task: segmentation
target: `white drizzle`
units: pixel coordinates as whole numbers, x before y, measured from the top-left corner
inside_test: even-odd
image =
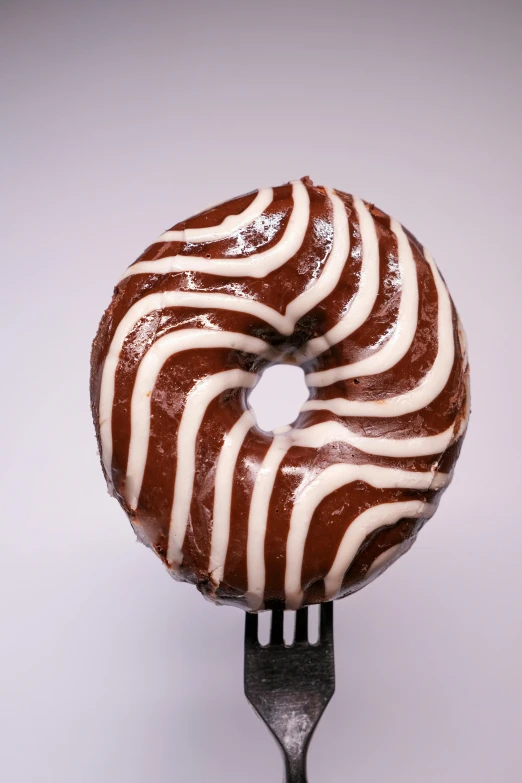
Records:
[[[353,446],[366,453],[381,456],[398,458],[433,455],[443,452],[449,445],[454,435],[453,425],[439,435],[404,439],[359,436],[339,422],[323,422],[304,429],[285,427],[279,429],[257,475],[251,500],[247,542],[248,603],[250,610],[256,610],[262,605],[265,579],[264,548],[269,506],[276,477],[282,461],[292,447],[307,447],[317,449],[334,442],[343,442]],[[412,472],[374,466],[338,465],[338,469],[344,467],[362,471],[363,475],[392,478],[398,476],[400,480],[407,476],[411,488],[426,488],[431,481],[434,487],[444,486],[445,478],[440,479],[440,474]],[[332,472],[321,480],[331,478]],[[381,471],[392,471],[386,475]]]
[[[330,199],[333,211],[333,242],[331,250],[321,274],[299,295],[287,306],[285,316],[292,325],[292,330],[301,316],[308,312],[333,291],[338,283],[348,258],[350,250],[350,237],[348,219],[344,203],[332,189],[325,189]]]
[[[309,221],[310,201],[306,186],[300,181],[292,182],[293,194],[293,207],[288,224],[279,242],[269,249],[255,253],[242,260],[232,260],[224,258],[208,259],[203,256],[167,256],[157,260],[138,262],[128,268],[121,279],[137,274],[164,274],[174,272],[192,271],[214,275],[235,277],[241,276],[261,278],[284,265],[289,259],[297,253],[303,242]]]
[[[332,207],[333,243],[321,273],[288,305],[284,314],[256,300],[212,292],[172,291],[147,295],[131,307],[117,327],[104,364],[99,405],[99,417],[103,464],[110,482],[113,445],[111,423],[115,392],[115,376],[124,341],[143,317],[170,307],[214,308],[247,313],[264,321],[284,335],[291,335],[298,320],[337,288],[350,253],[350,230],[345,204],[333,190],[325,189]],[[328,421],[303,429],[279,428],[259,469],[254,485],[249,510],[247,544],[248,608],[255,610],[262,607],[265,587],[265,541],[269,509],[275,481],[282,462],[289,449],[296,446],[318,449],[330,443],[344,443],[369,454],[394,458],[439,455],[465,430],[465,418],[456,434],[453,425],[437,435],[403,438],[360,436],[338,421]],[[164,363],[177,352],[197,348],[228,348],[256,354],[275,361],[277,353],[261,340],[239,333],[205,329],[182,329],[163,336],[148,349],[139,365],[131,401],[131,434],[124,494],[130,508],[137,508],[147,457],[150,432],[151,394]],[[313,515],[321,500],[340,487],[358,479],[378,488],[440,489],[449,483],[450,475],[436,473],[436,460],[432,471],[424,473],[370,465],[332,464],[296,492],[287,542],[285,589],[288,608],[297,608],[302,601],[301,572],[306,540]],[[184,456],[177,463],[167,559],[174,571],[181,563],[183,543],[189,521],[196,465],[195,459],[198,434],[208,405],[224,390],[236,387],[252,388],[258,376],[239,370],[229,370],[199,379],[187,397],[177,435],[177,451]],[[241,259],[174,256],[133,264],[123,277],[143,273],[157,275],[180,271],[196,271],[224,276],[261,278],[288,262],[301,248],[310,220],[310,201],[306,186],[299,180],[292,183],[293,206],[287,227],[276,246]],[[301,410],[324,409],[341,416],[394,417],[419,410],[433,401],[447,384],[454,360],[452,303],[431,255],[423,251],[434,277],[438,296],[438,348],[434,364],[415,389],[403,395],[377,401],[309,400]],[[371,356],[350,365],[307,375],[308,386],[325,386],[347,378],[382,373],[394,366],[411,348],[418,322],[418,290],[417,271],[410,243],[401,225],[393,219],[390,226],[397,238],[401,297],[397,320],[391,336]],[[379,292],[379,248],[374,218],[361,200],[353,198],[361,232],[361,267],[358,289],[337,324],[320,337],[311,339],[294,358],[301,364],[349,336],[367,320]],[[233,478],[240,449],[255,420],[251,412],[246,410],[225,436],[216,464],[209,570],[215,586],[222,580],[229,540]],[[328,597],[336,597],[344,575],[366,536],[380,526],[393,524],[402,517],[431,516],[436,507],[419,501],[380,504],[362,513],[347,529],[325,583]],[[262,189],[243,213],[226,217],[219,226],[165,232],[156,242],[178,241],[203,244],[225,238],[256,220],[273,200],[273,189]],[[377,558],[367,575],[379,567]]]
[[[248,523],[247,544],[247,566],[248,588],[246,599],[250,609],[256,610],[262,605],[265,581],[265,569],[264,548],[269,507],[275,480],[281,463],[287,451],[285,435],[276,435],[260,467],[252,493]]]
[[[341,589],[344,576],[354,559],[359,549],[366,537],[381,527],[393,525],[402,518],[412,518],[431,517],[436,509],[434,505],[418,501],[408,501],[406,502],[396,502],[378,505],[367,510],[351,523],[346,531],[340,544],[334,561],[324,581],[326,598],[331,600],[338,596]],[[367,576],[371,576],[377,569],[382,568],[398,549],[396,547],[392,547],[375,560],[368,571]]]
[[[102,447],[102,459],[107,477],[111,480],[112,442],[111,421],[115,387],[115,376],[122,348],[127,337],[140,320],[155,311],[173,307],[192,307],[198,309],[221,309],[248,313],[265,321],[284,335],[290,335],[299,319],[334,289],[338,282],[349,253],[349,232],[347,216],[342,200],[332,191],[327,190],[332,203],[334,228],[333,245],[322,273],[316,281],[288,305],[284,315],[263,303],[227,294],[199,292],[171,291],[147,295],[134,304],[127,312],[118,325],[105,360],[102,377],[99,408],[100,435]]]
[[[203,243],[221,240],[229,237],[239,230],[245,227],[259,218],[273,200],[273,188],[259,189],[256,196],[249,206],[239,214],[227,216],[219,225],[199,228],[189,228],[181,230],[170,230],[163,233],[156,241],[157,243],[177,241],[191,243]]]
[[[434,455],[443,452],[453,439],[454,429],[454,424],[438,435],[409,438],[373,437],[361,436],[351,431],[347,426],[337,421],[330,421],[317,424],[304,429],[292,429],[288,435],[289,447],[294,446],[308,447],[317,449],[334,442],[341,442],[352,446],[366,453],[379,456],[401,458]]]
[[[323,371],[311,373],[306,376],[306,384],[311,387],[323,387],[344,379],[378,374],[390,369],[402,359],[410,348],[417,330],[418,318],[418,289],[417,270],[410,243],[402,227],[396,220],[392,220],[391,229],[396,236],[398,248],[398,262],[401,286],[401,295],[399,309],[396,322],[391,336],[385,341],[381,347],[369,356],[357,362]]]
[[[266,354],[272,349],[260,339],[233,332],[210,331],[199,329],[185,329],[176,332],[168,333],[153,344],[141,360],[134,385],[131,402],[131,433],[125,485],[125,499],[131,508],[135,509],[138,502],[147,456],[150,432],[151,397],[158,376],[166,361],[175,354],[185,350],[209,348],[228,348],[261,355]]]
[[[450,376],[454,361],[455,351],[453,332],[453,322],[451,301],[445,285],[430,254],[425,250],[425,257],[431,268],[436,285],[438,296],[438,349],[433,365],[415,388],[401,395],[384,399],[368,401],[346,400],[342,398],[327,400],[309,400],[303,406],[302,410],[328,410],[339,416],[359,416],[396,417],[417,411],[429,405],[443,390]]]
[[[263,319],[284,334],[290,334],[293,328],[281,315],[271,308],[258,302],[247,300],[227,294],[177,291],[170,291],[162,293],[150,294],[139,300],[129,309],[118,325],[112,341],[104,364],[102,376],[99,407],[99,420],[102,449],[102,459],[107,477],[111,478],[112,446],[111,423],[115,389],[115,376],[122,348],[127,337],[140,320],[153,312],[172,307],[192,307],[196,309],[224,309],[236,312],[246,312]]]
[[[214,485],[214,493],[213,516],[211,538],[211,551],[209,561],[209,571],[214,585],[219,585],[223,578],[223,573],[228,547],[230,528],[231,507],[234,473],[238,456],[247,434],[255,424],[255,418],[250,410],[245,411],[225,437],[222,449],[217,461]]]
[[[236,369],[226,371],[205,377],[198,381],[188,396],[178,430],[177,443],[177,464],[175,476],[174,497],[171,515],[167,556],[168,565],[175,568],[182,563],[182,548],[190,512],[195,471],[196,441],[200,427],[209,404],[220,394],[229,389],[238,387],[252,388],[259,376]]]
[[[301,575],[305,545],[311,520],[317,507],[322,500],[341,487],[356,480],[363,481],[376,488],[401,488],[422,490],[443,488],[451,478],[446,474],[408,471],[371,465],[333,464],[324,470],[306,486],[295,500],[290,521],[290,526],[287,542],[285,584],[286,604],[288,609],[298,608],[302,602]]]
[[[376,575],[394,562],[405,547],[405,543],[407,545],[411,542],[407,540],[401,544],[397,544],[390,547],[377,556],[368,569],[365,576],[365,581]]]
[[[308,359],[316,357],[333,345],[343,340],[351,334],[366,321],[373,307],[379,291],[379,249],[374,219],[361,199],[354,197],[354,204],[358,217],[360,227],[362,246],[361,268],[358,288],[347,310],[338,323],[322,336],[310,340],[297,358],[298,362],[302,363]]]

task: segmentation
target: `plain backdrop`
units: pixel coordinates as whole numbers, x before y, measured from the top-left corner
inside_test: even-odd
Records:
[[[407,2],[212,1],[4,0],[0,3],[2,106],[1,234],[2,400],[0,596],[0,779],[8,783],[135,783],[166,781],[261,783],[281,780],[282,766],[275,743],[247,704],[242,691],[242,611],[209,605],[194,588],[173,582],[150,552],[136,542],[122,511],[106,492],[97,456],[88,398],[89,345],[120,274],[163,229],[213,203],[259,187],[309,175],[317,182],[359,194],[399,218],[432,250],[452,291],[470,340],[473,408],[470,429],[451,488],[410,553],[368,588],[336,605],[337,691],[312,743],[308,766],[311,783],[462,783],[519,783],[522,760],[522,567],[520,364],[522,274],[520,268],[522,5],[518,0]],[[264,410],[294,395],[294,383],[266,383]]]

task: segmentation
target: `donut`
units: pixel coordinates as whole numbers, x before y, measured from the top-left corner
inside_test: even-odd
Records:
[[[253,611],[282,607],[292,609],[345,596],[368,584],[410,548],[450,481],[466,430],[469,412],[469,375],[465,335],[446,286],[430,253],[398,221],[364,200],[334,189],[316,186],[307,177],[278,187],[261,189],[212,207],[162,233],[122,275],[94,339],[91,360],[91,400],[101,462],[108,488],[124,509],[139,540],[155,551],[174,578],[194,584],[207,599]],[[271,432],[260,430],[248,402],[249,394],[268,365],[288,362],[302,367],[310,394],[293,425]]]

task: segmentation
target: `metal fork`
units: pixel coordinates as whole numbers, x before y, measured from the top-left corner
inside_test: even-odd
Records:
[[[272,610],[270,640],[268,645],[262,646],[258,639],[258,614],[247,613],[245,627],[245,658],[244,681],[246,697],[275,737],[283,751],[287,783],[306,783],[306,755],[312,735],[334,692],[335,686],[333,628],[333,602],[321,604],[319,639],[315,645],[308,642],[308,608],[297,610],[293,645],[285,645],[283,633],[284,610]]]

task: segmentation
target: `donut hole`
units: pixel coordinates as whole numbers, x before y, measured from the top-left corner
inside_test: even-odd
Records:
[[[248,397],[248,403],[253,411],[260,429],[269,432],[291,424],[297,417],[302,406],[309,396],[309,391],[306,385],[304,371],[299,367],[294,365],[276,364],[265,369],[258,383]]]

